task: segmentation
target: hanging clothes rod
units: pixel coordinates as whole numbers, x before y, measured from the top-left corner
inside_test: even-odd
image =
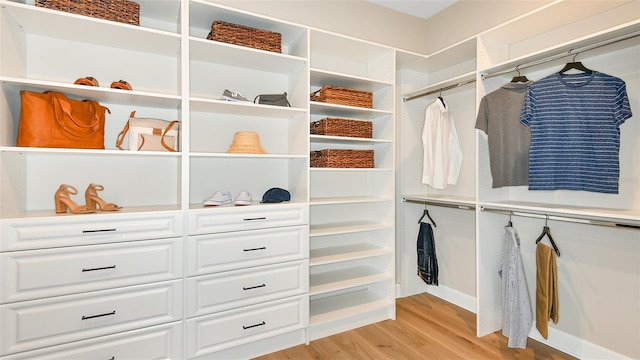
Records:
[[[620,227],[636,229],[640,229],[640,225],[629,223],[620,222],[619,219],[614,221],[609,221],[600,219],[577,216],[565,215],[560,216],[554,215],[550,215],[544,212],[539,212],[515,210],[506,210],[502,208],[494,208],[486,206],[481,206],[480,208],[482,212],[487,212],[499,214],[532,218],[536,218],[559,221],[584,224],[591,225],[611,227]]]
[[[429,200],[425,200],[427,199],[422,200],[403,198],[404,203],[405,202],[419,204],[427,205],[431,205],[441,207],[453,208],[457,209],[468,210],[475,210],[475,205],[469,204],[457,204],[448,202]]]
[[[636,31],[617,37],[613,38],[576,49],[571,49],[566,53],[559,54],[528,63],[520,64],[516,66],[516,68],[482,75],[482,80],[514,72],[515,71],[521,71],[524,69],[536,66],[563,58],[572,55],[576,56],[580,53],[621,42],[633,38],[640,36],[640,31]]]
[[[465,81],[455,84],[447,86],[434,90],[408,97],[403,98],[403,102],[411,101],[412,100],[433,94],[463,86],[468,84],[473,83],[477,80],[473,79],[471,80]]]

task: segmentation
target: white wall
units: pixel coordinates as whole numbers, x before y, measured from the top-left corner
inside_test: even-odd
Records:
[[[248,11],[330,31],[418,53],[431,53],[481,32],[505,21],[551,2],[553,0],[495,0],[491,1],[461,0],[437,14],[426,20],[402,13],[362,0],[218,0],[217,3]]]
[[[480,1],[472,0],[459,0],[459,1],[428,19],[425,23],[426,45],[427,53],[431,53],[468,38],[490,28],[552,2],[551,0],[484,0]]]
[[[328,1],[310,0],[291,0],[283,1],[261,0],[222,0],[217,3],[248,11],[350,36],[405,50],[421,53],[426,52],[426,45],[425,20],[406,14],[390,10],[384,7],[362,0],[332,0]]]

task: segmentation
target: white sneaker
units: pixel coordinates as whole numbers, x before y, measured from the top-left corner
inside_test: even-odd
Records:
[[[219,206],[229,204],[232,202],[231,192],[225,192],[223,193],[219,191],[217,191],[214,195],[204,201],[203,204],[205,206]]]
[[[238,91],[230,91],[226,88],[223,93],[223,99],[229,101],[233,101],[237,102],[240,101],[244,101],[249,102],[249,101],[243,94]]]
[[[250,193],[244,190],[242,190],[236,197],[233,203],[237,206],[242,206],[251,205],[252,201],[252,197]]]

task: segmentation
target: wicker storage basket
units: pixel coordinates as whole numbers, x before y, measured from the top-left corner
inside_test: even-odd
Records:
[[[310,133],[317,135],[338,136],[342,136],[364,138],[372,138],[372,122],[368,121],[354,120],[339,118],[326,118],[310,123]]]
[[[221,21],[214,21],[210,32],[206,39],[242,46],[274,52],[281,53],[281,34],[276,32],[269,31]]]
[[[140,5],[136,2],[125,0],[35,0],[36,6],[82,15],[134,25],[139,25]]]
[[[310,99],[314,101],[343,105],[353,106],[367,108],[373,108],[373,94],[370,92],[335,86],[326,85],[317,91],[311,94]]]
[[[340,168],[374,168],[374,151],[372,150],[331,149],[323,149],[325,150],[311,151],[310,158],[311,167]]]

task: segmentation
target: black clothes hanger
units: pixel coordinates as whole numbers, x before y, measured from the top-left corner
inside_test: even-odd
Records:
[[[442,96],[441,91],[440,92],[438,98],[446,110],[446,105]],[[435,224],[434,225],[435,227]]]
[[[537,239],[536,244],[542,240],[545,235],[547,236],[554,250],[558,257],[560,257],[560,253],[559,249],[553,239],[551,235],[550,230],[548,226],[548,221],[549,217],[550,216],[546,215],[545,225],[543,229],[543,231]]]
[[[510,211],[509,214],[509,219],[507,227],[513,227],[512,218],[512,211]]]
[[[521,65],[517,65],[515,69],[519,75],[512,78],[511,83],[526,82],[530,81],[529,80],[526,76],[522,76],[520,72],[519,67]]]
[[[437,227],[436,223],[435,222],[432,217],[431,217],[427,208],[425,204],[425,208],[422,215],[419,220],[418,223],[421,223],[425,216],[430,220],[431,224],[435,227]]]
[[[572,69],[578,70],[588,74],[592,74],[592,70],[586,67],[580,62],[576,62],[576,58],[578,54],[575,54],[573,58],[572,62],[567,63],[559,72],[560,73],[564,73]]]

